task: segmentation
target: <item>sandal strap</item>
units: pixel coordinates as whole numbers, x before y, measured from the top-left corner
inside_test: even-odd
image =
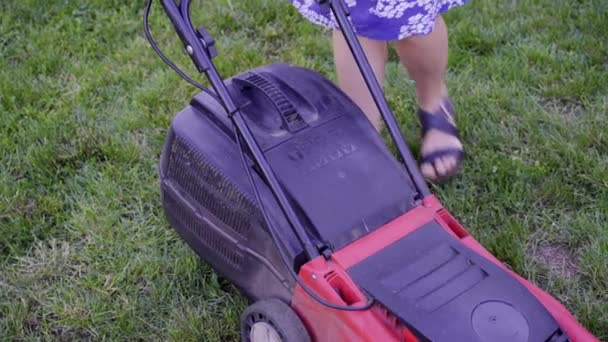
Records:
[[[423,136],[429,129],[435,129],[444,132],[444,133],[458,137],[458,131],[455,125],[455,110],[449,98],[447,98],[442,101],[440,108],[437,112],[433,113],[425,111],[419,108],[418,110],[418,114],[421,125]]]

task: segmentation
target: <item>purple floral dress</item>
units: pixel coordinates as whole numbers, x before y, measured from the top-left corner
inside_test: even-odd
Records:
[[[371,39],[383,41],[393,41],[416,35],[424,35],[431,32],[438,15],[454,7],[463,5],[469,0],[344,0],[349,8],[351,20],[357,34]],[[337,25],[332,13],[328,10],[319,6],[315,0],[290,0],[296,9],[308,20],[315,24],[336,29]]]

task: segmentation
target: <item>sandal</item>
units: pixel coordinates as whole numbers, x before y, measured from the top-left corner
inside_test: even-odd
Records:
[[[459,172],[464,153],[462,148],[446,148],[439,149],[421,157],[421,161],[420,165],[427,163],[431,165],[435,171],[437,178],[432,182],[439,184],[444,182]],[[459,139],[459,134],[455,122],[455,110],[450,98],[448,96],[442,100],[439,110],[433,114],[418,108],[418,115],[420,120],[422,133],[421,135],[423,139],[428,131],[432,129],[438,130]],[[456,166],[449,170],[446,174],[440,175],[435,165],[437,160],[450,155],[456,157]]]

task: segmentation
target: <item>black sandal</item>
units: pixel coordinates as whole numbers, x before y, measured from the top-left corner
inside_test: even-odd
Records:
[[[464,151],[460,148],[447,148],[437,150],[421,157],[421,164],[428,163],[434,168],[437,178],[432,182],[440,184],[452,177],[459,172],[461,163],[464,156]],[[421,135],[423,139],[428,131],[432,129],[438,130],[460,139],[458,131],[455,124],[455,110],[450,98],[446,97],[442,101],[440,108],[436,113],[430,113],[418,108],[418,116],[420,120],[422,133]],[[456,166],[444,175],[440,176],[435,166],[435,160],[449,155],[456,156]]]

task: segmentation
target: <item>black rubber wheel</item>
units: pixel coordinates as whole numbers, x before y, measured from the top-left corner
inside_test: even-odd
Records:
[[[303,323],[294,311],[287,305],[283,302],[277,299],[270,299],[256,302],[248,307],[243,313],[241,317],[241,340],[244,342],[311,342],[310,337]]]

